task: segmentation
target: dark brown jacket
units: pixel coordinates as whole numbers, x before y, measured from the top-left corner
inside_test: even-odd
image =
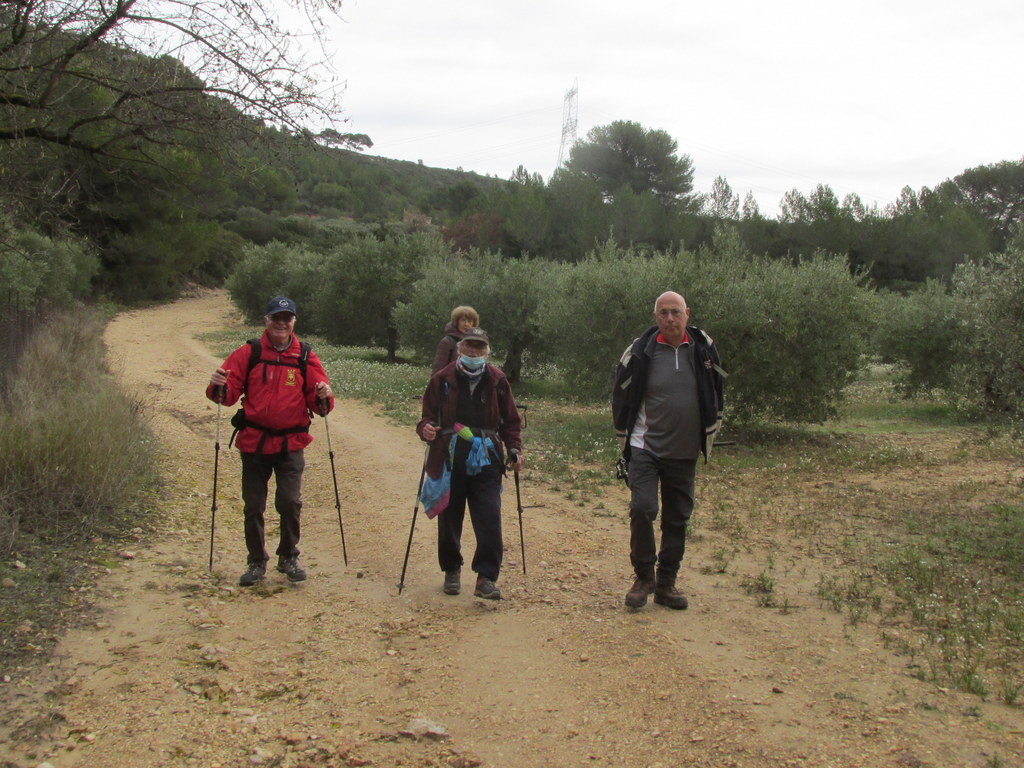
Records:
[[[504,467],[505,449],[521,450],[521,419],[512,393],[504,373],[493,365],[487,364],[487,373],[478,385],[485,388],[483,392],[484,414],[483,424],[472,424],[467,426],[496,432],[495,448]],[[433,375],[428,384],[422,400],[422,417],[416,428],[419,436],[423,438],[423,427],[428,423],[439,424],[441,430],[451,430],[455,422],[458,403],[459,386],[465,386],[465,379],[457,373],[456,366],[453,362]],[[450,439],[450,432],[443,432],[433,441],[428,455],[427,472],[433,478],[440,476]]]
[[[431,373],[434,374],[452,362],[454,362],[458,355],[457,348],[457,342],[462,339],[463,334],[454,323],[449,322],[444,329],[444,335],[437,346],[434,359],[431,368]]]

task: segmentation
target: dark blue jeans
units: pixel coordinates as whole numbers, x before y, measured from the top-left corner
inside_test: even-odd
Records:
[[[300,450],[273,454],[241,453],[242,467],[242,495],[244,507],[244,529],[249,563],[258,562],[263,563],[269,559],[265,547],[264,516],[268,494],[268,484],[272,473],[276,479],[275,506],[280,518],[280,541],[276,553],[280,557],[296,557],[299,553],[301,498],[301,480],[304,468],[304,452]]]
[[[661,459],[644,450],[632,449],[629,468],[631,548],[630,552],[631,564],[638,575],[649,574],[656,569],[658,583],[674,584],[684,554],[687,526],[694,507],[695,489],[696,459]],[[661,546],[657,549],[653,524],[659,513],[659,485],[661,508]]]
[[[476,541],[476,547],[472,563],[472,570],[481,576],[496,581],[499,575],[503,554],[501,518],[501,469],[494,461],[489,465],[483,467],[478,475],[470,476],[457,463],[452,472],[449,505],[437,516],[438,532],[438,557],[441,570],[448,571],[461,567],[464,561],[461,552],[461,539],[467,502]]]

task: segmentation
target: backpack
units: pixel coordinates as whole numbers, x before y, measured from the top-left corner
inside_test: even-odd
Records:
[[[257,365],[262,362],[267,365],[279,365],[289,367],[296,367],[296,364],[289,362],[267,361],[261,361],[261,339],[251,339],[246,342],[250,345],[250,358],[246,376],[246,381],[248,380],[248,376]],[[309,355],[311,351],[311,346],[308,342],[300,341],[300,354],[297,366],[303,378],[303,384],[305,381]]]

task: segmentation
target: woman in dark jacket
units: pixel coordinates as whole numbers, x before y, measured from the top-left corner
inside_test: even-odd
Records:
[[[455,361],[458,356],[457,347],[458,342],[468,328],[479,326],[479,315],[471,306],[458,306],[452,310],[450,322],[445,327],[443,337],[438,344],[431,369],[431,375],[449,364]]]

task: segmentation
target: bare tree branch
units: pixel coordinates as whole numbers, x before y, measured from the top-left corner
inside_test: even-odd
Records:
[[[99,154],[138,151],[141,146],[173,144],[179,130],[193,139],[242,130],[256,131],[263,121],[295,134],[308,135],[306,125],[339,122],[342,85],[331,68],[325,49],[314,59],[307,41],[325,42],[325,14],[336,14],[340,5],[334,0],[289,0],[284,4],[263,0],[18,0],[0,5],[0,141],[41,141]],[[277,13],[282,7],[290,12],[285,25]]]

